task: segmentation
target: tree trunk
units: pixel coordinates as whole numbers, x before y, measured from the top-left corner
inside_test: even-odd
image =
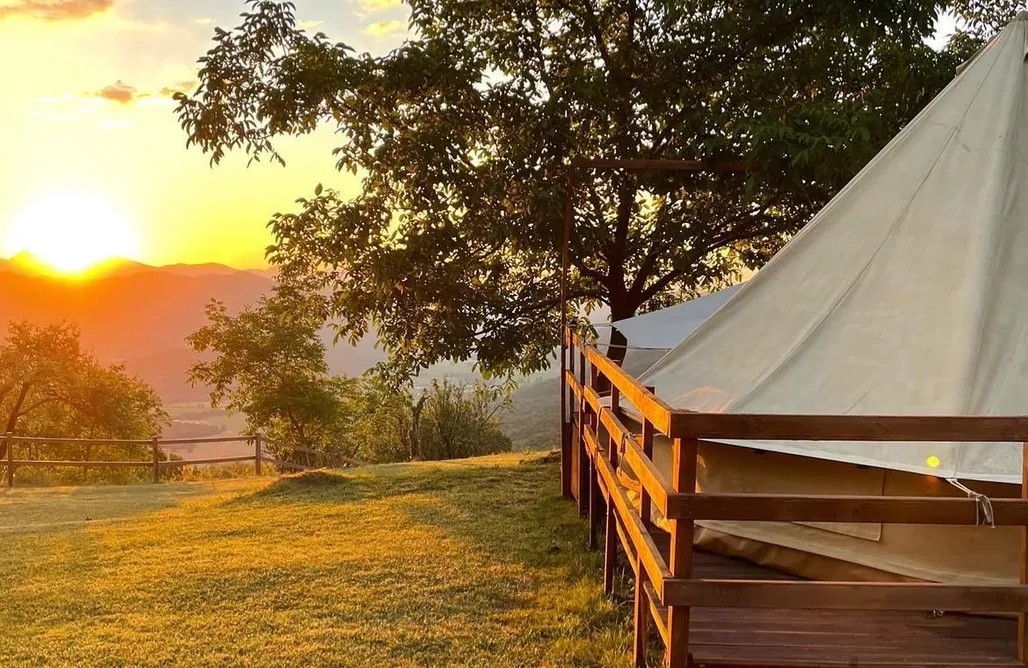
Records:
[[[420,418],[426,397],[423,393],[412,406],[410,437],[410,461],[416,461],[420,455]]]
[[[28,393],[31,387],[31,382],[22,383],[19,395],[12,409],[8,419],[4,433],[13,433],[15,427],[20,416],[20,412],[23,406]],[[7,446],[5,441],[0,441],[0,459],[7,457]]]
[[[607,357],[620,366],[622,366],[627,354],[627,349],[628,341],[625,335],[618,329],[612,325],[610,331],[610,336]]]

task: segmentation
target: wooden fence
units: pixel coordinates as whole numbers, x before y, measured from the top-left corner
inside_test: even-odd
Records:
[[[1021,527],[1021,585],[956,585],[929,583],[881,583],[696,579],[692,577],[694,521],[701,520],[833,522],[975,525],[978,518],[978,501],[968,498],[696,493],[698,442],[710,439],[824,441],[1028,442],[1028,417],[835,416],[704,414],[674,409],[578,336],[566,330],[563,341],[569,356],[561,390],[571,409],[562,440],[562,488],[565,495],[577,499],[581,513],[589,517],[590,547],[597,547],[598,527],[604,523],[604,585],[611,594],[619,539],[635,573],[635,666],[646,666],[646,631],[651,617],[665,645],[665,664],[671,668],[688,667],[691,607],[878,610],[935,610],[1019,613],[1018,661],[1028,660],[1028,527],[1028,443],[1022,447],[1022,499],[992,499],[995,524]],[[654,507],[668,520],[670,551],[667,561],[656,546],[650,514]],[[658,433],[669,438],[672,448],[672,470],[664,472],[652,462],[653,441]],[[639,481],[639,504],[633,503],[617,472],[625,462]],[[625,426],[627,401],[642,428],[635,432]],[[601,398],[599,387],[610,387],[609,394]]]
[[[142,440],[122,439],[93,439],[33,437],[15,436],[9,433],[2,437],[6,447],[6,458],[3,462],[7,487],[13,487],[16,469],[24,467],[142,468],[151,469],[152,483],[160,482],[162,470],[194,465],[204,465],[247,462],[253,462],[255,475],[261,475],[263,463],[271,464],[280,469],[305,470],[326,466],[343,467],[362,466],[364,462],[334,453],[315,450],[274,441],[262,435],[180,439],[167,439],[155,438]],[[144,460],[117,461],[113,460],[89,461],[85,460],[15,459],[15,445],[45,446],[82,445],[123,446],[144,446],[148,448],[150,457]],[[247,443],[252,445],[252,454],[194,459],[181,459],[161,458],[165,446],[182,445],[205,445],[226,443]],[[304,456],[305,464],[279,459],[267,451],[267,445]]]

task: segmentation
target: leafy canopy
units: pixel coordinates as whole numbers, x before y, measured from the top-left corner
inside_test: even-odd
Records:
[[[273,440],[288,446],[297,446],[328,452],[342,452],[347,416],[342,409],[341,400],[347,380],[329,376],[325,358],[325,348],[317,333],[324,321],[324,304],[321,298],[278,289],[273,295],[263,297],[257,305],[233,316],[222,302],[212,301],[207,308],[207,324],[186,338],[194,350],[205,357],[191,367],[188,377],[192,383],[211,387],[211,405],[246,414],[248,433],[264,432]],[[272,445],[271,450],[283,457],[290,453]]]
[[[743,270],[760,266],[950,79],[964,52],[933,52],[922,40],[932,34],[936,13],[951,5],[987,26],[998,19],[984,1],[898,0],[693,1],[627,0],[492,0],[410,0],[412,37],[394,52],[377,57],[298,29],[291,3],[250,0],[241,24],[231,31],[216,28],[213,46],[201,60],[200,86],[194,97],[179,96],[178,117],[189,138],[217,163],[232,149],[282,162],[273,140],[328,124],[338,130],[337,167],[361,175],[363,192],[349,201],[319,185],[294,213],[276,215],[270,224],[276,240],[268,255],[288,279],[331,295],[327,310],[344,338],[355,340],[373,328],[391,357],[387,370],[399,379],[440,360],[476,359],[485,375],[525,373],[546,367],[557,341],[558,290],[565,166],[574,157],[739,158],[750,166],[742,176],[581,172],[579,178],[569,291],[574,314],[605,304],[617,320],[735,282]],[[964,51],[982,40],[978,33],[964,37]]]
[[[61,322],[39,325],[24,321],[9,324],[6,334],[0,341],[0,416],[6,433],[25,436],[103,439],[146,439],[159,435],[168,417],[157,394],[144,382],[128,374],[122,365],[105,365],[81,347],[79,330],[75,326]],[[32,453],[34,458],[75,460],[97,455],[107,459],[128,459],[149,451],[146,446],[140,446],[137,453],[124,446],[108,448],[102,453],[87,446],[62,445],[59,450]],[[0,458],[6,456],[6,446],[0,442]]]

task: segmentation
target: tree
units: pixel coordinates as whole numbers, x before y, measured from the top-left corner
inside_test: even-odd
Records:
[[[498,413],[509,408],[509,402],[503,389],[489,386],[481,382],[470,385],[448,381],[433,381],[423,398],[417,429],[417,460],[440,460],[462,458],[511,451],[512,442],[501,430]]]
[[[223,303],[214,300],[207,307],[207,324],[186,339],[195,352],[215,357],[195,363],[189,371],[190,382],[211,386],[211,407],[223,406],[246,415],[248,433],[263,432],[283,446],[272,446],[271,451],[293,460],[292,446],[345,454],[345,436],[348,419],[342,400],[350,381],[329,375],[319,331],[324,321],[324,302],[320,297],[280,288],[273,295],[262,298],[257,305],[232,317]]]
[[[1019,11],[1024,11],[1028,6],[1023,0],[953,0],[948,8],[958,19],[957,29],[953,36],[961,41],[969,40],[972,46],[979,48],[992,36],[1013,20]]]
[[[127,439],[147,439],[158,435],[168,418],[156,393],[142,381],[129,375],[121,365],[105,366],[81,347],[79,329],[67,323],[35,325],[26,321],[9,324],[5,339],[0,340],[0,417],[4,422],[6,432],[24,436]],[[91,446],[61,446],[60,459],[88,459],[93,450]],[[111,458],[124,459],[140,454],[122,446],[104,455]],[[0,442],[0,458],[6,457],[6,445]]]
[[[373,376],[361,379],[350,394],[350,413],[356,417],[351,425],[350,438],[358,457],[369,462],[386,462],[455,459],[511,451],[512,443],[500,430],[499,414],[509,406],[504,389],[490,386],[480,381],[472,384],[447,380],[435,380],[419,393],[396,388]]]
[[[354,418],[350,426],[348,437],[357,458],[372,463],[411,461],[417,459],[418,445],[418,427],[423,406],[423,397],[415,397],[409,388],[391,386],[372,375],[358,379],[346,397],[347,409]]]
[[[215,30],[214,45],[203,58],[198,93],[178,96],[177,114],[189,140],[219,161],[232,149],[285,163],[272,142],[280,136],[309,133],[324,122],[336,127],[343,140],[335,150],[339,168],[363,175],[363,193],[349,201],[319,185],[294,213],[274,216],[269,256],[286,278],[331,293],[330,310],[342,337],[355,340],[373,327],[391,359],[386,370],[399,379],[438,361],[475,359],[486,376],[525,373],[547,367],[558,340],[558,292],[565,165],[574,157],[736,158],[747,162],[745,175],[642,173],[581,173],[569,293],[574,314],[606,303],[614,320],[666,305],[738,280],[741,270],[760,266],[950,79],[960,58],[924,45],[945,2],[892,0],[714,1],[544,0],[410,0],[413,37],[390,54],[377,58],[297,28],[291,3],[251,0],[239,28]],[[985,7],[983,0],[961,0],[967,6]]]

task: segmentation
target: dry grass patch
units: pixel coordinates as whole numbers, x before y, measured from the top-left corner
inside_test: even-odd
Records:
[[[0,619],[0,665],[150,666],[171,665],[262,666],[330,665],[335,666],[627,666],[630,641],[630,607],[607,602],[599,585],[600,557],[584,550],[585,528],[572,505],[558,498],[557,466],[534,455],[514,454],[454,462],[380,466],[346,472],[318,472],[291,478],[82,490],[17,490],[0,493],[0,538],[3,542]]]

